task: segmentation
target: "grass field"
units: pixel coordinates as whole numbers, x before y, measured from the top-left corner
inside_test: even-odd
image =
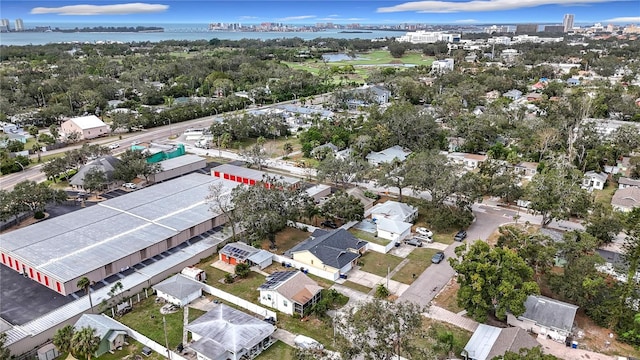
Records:
[[[615,182],[610,180],[607,183],[606,187],[602,190],[594,190],[593,193],[595,197],[595,201],[602,204],[606,206],[611,204],[611,200],[618,186]]]
[[[121,317],[116,319],[126,325],[138,331],[144,335],[161,344],[165,343],[163,327],[163,317],[159,310],[165,304],[161,303],[155,303],[156,296],[151,296],[133,306],[133,311]],[[174,348],[182,342],[183,318],[183,311],[182,309],[174,313],[163,315],[166,320],[167,336],[170,348]],[[189,321],[191,322],[200,316],[205,313],[196,309],[189,309]]]
[[[265,276],[252,271],[247,278],[244,279],[236,278],[234,282],[230,284],[223,283],[218,280],[224,279],[226,272],[211,266],[203,266],[201,267],[207,275],[207,283],[212,286],[251,302],[256,302],[259,296],[259,293],[257,289],[265,280]]]
[[[392,271],[402,260],[402,258],[392,255],[388,254],[384,254],[372,251],[369,251],[359,259],[362,264],[361,270],[367,272],[383,277],[387,276],[387,270],[389,267]]]
[[[406,258],[410,260],[391,278],[405,284],[412,284],[415,279],[413,275],[418,276],[427,268],[432,265],[431,260],[432,256],[438,251],[434,249],[420,248],[415,248]]]
[[[256,356],[256,360],[294,360],[294,348],[280,341],[278,341],[271,346],[264,352],[257,357]]]
[[[342,285],[351,289],[362,292],[363,293],[368,294],[372,289],[366,286],[356,283],[349,281],[345,281]]]
[[[276,242],[277,252],[280,253],[285,252],[309,237],[310,233],[299,230],[291,227],[287,227],[276,234]],[[269,249],[270,241],[266,240],[262,242],[262,249]]]

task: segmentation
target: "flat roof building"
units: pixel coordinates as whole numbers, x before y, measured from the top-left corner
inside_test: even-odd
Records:
[[[223,164],[211,169],[211,175],[216,178],[221,178],[227,180],[252,186],[263,181],[266,176],[275,177],[280,181],[289,184],[292,188],[296,188],[301,185],[301,180],[297,178],[279,175],[265,172],[244,167],[227,164]],[[265,187],[269,188],[273,184],[265,183]]]
[[[183,243],[194,237],[225,223],[226,217],[210,211],[205,199],[209,192],[209,185],[221,181],[229,191],[238,184],[200,174],[191,174],[102,202],[94,206],[50,219],[4,234],[0,247],[0,263],[65,296],[78,290],[76,283],[80,278],[85,277],[96,282]]]

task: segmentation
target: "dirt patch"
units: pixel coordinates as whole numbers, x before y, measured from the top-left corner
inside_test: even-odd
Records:
[[[390,60],[389,63],[390,64],[403,64],[405,63],[401,60],[397,59],[392,59],[394,60]]]
[[[434,305],[444,308],[454,313],[458,313],[464,309],[457,305],[457,292],[460,287],[455,278],[451,279],[432,301]]]
[[[598,326],[581,310],[579,310],[576,315],[575,320],[577,327],[577,331],[582,331],[583,335],[582,338],[575,339],[585,348],[592,351],[603,353],[608,355],[629,356],[640,357],[640,351],[635,349],[630,345],[617,341],[614,335],[610,336],[611,332],[609,329]]]

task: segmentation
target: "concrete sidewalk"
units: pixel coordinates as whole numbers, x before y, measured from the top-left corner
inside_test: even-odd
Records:
[[[387,281],[385,277],[381,277],[377,275],[362,271],[358,269],[352,269],[348,274],[348,280],[355,283],[374,289],[379,284],[387,285]],[[399,296],[406,291],[409,287],[409,285],[403,284],[394,280],[389,279],[388,284],[388,288],[391,293]]]

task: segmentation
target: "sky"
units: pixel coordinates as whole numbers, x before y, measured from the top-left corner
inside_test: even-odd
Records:
[[[251,24],[266,22],[280,22],[290,24],[310,24],[332,22],[338,24],[352,23],[371,24],[421,23],[440,24],[464,24],[539,23],[546,24],[561,23],[565,13],[575,14],[575,24],[588,24],[596,22],[622,24],[635,23],[640,25],[640,0],[438,0],[416,1],[366,0],[335,0],[331,1],[313,0],[261,0],[198,0],[160,0],[133,2],[123,0],[0,0],[0,17],[9,19],[22,18],[28,28],[30,23],[126,23],[130,24],[201,23],[217,22]]]

